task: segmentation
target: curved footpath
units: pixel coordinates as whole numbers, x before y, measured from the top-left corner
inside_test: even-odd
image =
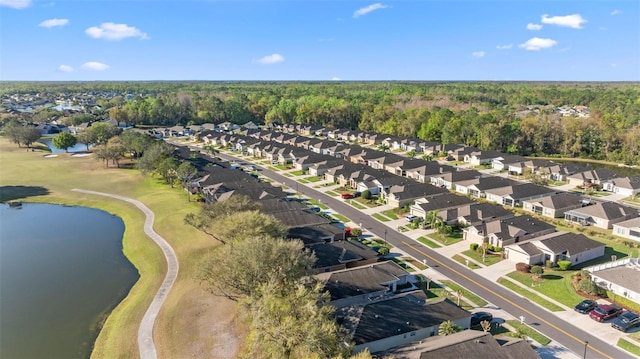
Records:
[[[154,213],[140,201],[119,195],[80,189],[72,189],[72,191],[104,196],[128,202],[139,208],[145,215],[144,232],[148,236],[161,248],[167,262],[167,273],[161,285],[144,315],[140,324],[138,331],[138,340],[140,359],[157,359],[157,354],[153,337],[153,330],[156,318],[163,304],[177,277],[179,266],[177,258],[173,249],[168,242],[155,232],[153,228],[154,218]]]

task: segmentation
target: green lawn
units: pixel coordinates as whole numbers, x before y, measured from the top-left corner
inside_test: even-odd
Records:
[[[332,216],[336,218],[340,221],[344,223],[351,221],[346,217],[340,214],[336,213],[332,213]]]
[[[640,356],[640,347],[628,341],[623,338],[620,338],[617,343],[617,346],[637,356]]]
[[[421,236],[416,239],[420,242],[431,248],[441,248],[441,246],[435,242],[430,240],[423,236]]]
[[[310,176],[312,177],[308,177],[304,179],[308,181],[308,182],[313,183],[318,182],[324,180],[324,177],[320,176]]]
[[[298,176],[306,175],[307,174],[306,171],[301,170],[297,170],[295,171],[289,172],[291,175]]]
[[[473,293],[458,285],[458,284],[448,280],[444,280],[441,282],[448,287],[455,291],[460,291],[464,297],[479,307],[483,307],[488,304],[485,300],[479,297]]]
[[[281,174],[287,177],[293,177],[295,176],[289,173],[286,172]]]
[[[463,239],[462,232],[455,232],[449,236],[444,236],[440,234],[437,233],[429,234],[428,237],[442,244],[446,245],[450,245],[459,242]]]
[[[307,201],[309,204],[317,206],[322,209],[325,210],[329,209],[330,208],[326,205],[322,203],[317,200],[313,199],[306,199],[306,203]]]
[[[466,266],[467,259],[457,254],[456,254],[451,258],[454,260]],[[480,266],[475,263],[471,261],[469,261],[468,268],[472,269],[473,270],[481,268]]]
[[[482,254],[475,251],[469,250],[465,251],[461,253],[472,259],[487,266],[489,266],[499,262],[502,261],[502,257],[499,255],[491,255],[487,254],[484,259],[484,262],[483,259]]]
[[[409,257],[402,257],[403,260],[409,263],[420,270],[428,269],[427,268],[427,266],[421,262],[414,259],[415,258]]]
[[[584,298],[576,293],[571,283],[571,277],[577,271],[556,271],[546,268],[541,280],[533,280],[531,273],[523,273],[515,271],[508,274],[509,277],[525,285],[530,288],[547,296],[571,308],[584,299]]]
[[[531,292],[504,278],[499,278],[497,282],[502,285],[515,292],[544,307],[552,312],[563,311],[564,309],[555,304],[550,302],[534,293]]]
[[[303,179],[299,179],[297,181],[300,183],[306,184],[311,182],[307,181],[309,180]]]
[[[362,241],[362,244],[366,245],[370,247],[385,247],[390,249],[394,247],[393,246],[387,242],[381,239],[377,238],[369,238],[371,239],[366,239]]]
[[[534,329],[525,324],[521,324],[519,320],[507,320],[506,322],[516,330],[520,329],[529,337],[544,346],[548,345],[551,341],[551,340]]]
[[[324,193],[328,194],[326,195],[335,196],[340,196],[341,194],[334,191],[328,191]]]
[[[363,206],[356,201],[350,200],[349,199],[348,204],[349,204],[358,209],[363,210],[367,208]]]
[[[398,225],[397,230],[404,233],[405,232],[409,231],[410,229],[404,226],[399,226]]]
[[[355,199],[357,200],[356,201],[370,208],[373,208],[379,206],[379,204],[374,201],[363,199],[365,198],[359,197]]]
[[[378,220],[383,222],[387,222],[391,220],[390,219],[378,213],[374,213],[373,215],[372,213],[372,217]]]
[[[391,210],[384,211],[381,213],[388,217],[392,219],[392,220],[396,220],[400,218],[396,214],[393,209],[389,209]]]

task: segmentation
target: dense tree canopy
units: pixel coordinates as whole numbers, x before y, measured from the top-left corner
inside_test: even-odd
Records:
[[[337,83],[247,82],[224,83],[206,82],[108,82],[100,83],[0,83],[0,95],[19,93],[81,93],[98,94],[102,91],[129,95],[127,100],[120,96],[98,101],[107,115],[117,120],[147,125],[166,126],[228,121],[242,124],[251,121],[259,123],[275,122],[320,125],[339,128],[349,128],[447,143],[458,143],[523,155],[545,155],[578,156],[640,164],[640,86],[635,83],[546,83],[488,82],[465,83],[445,82],[341,82]],[[562,116],[555,111],[560,106],[589,106],[589,117]],[[56,116],[54,112],[42,110],[38,114],[38,121]]]

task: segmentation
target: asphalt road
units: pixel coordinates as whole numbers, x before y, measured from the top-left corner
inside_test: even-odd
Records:
[[[585,358],[592,359],[600,358],[621,359],[635,357],[617,348],[615,343],[606,343],[597,337],[598,333],[588,333],[555,316],[551,313],[530,302],[526,299],[476,274],[471,270],[462,266],[450,259],[416,242],[407,236],[391,228],[338,199],[332,197],[303,184],[298,184],[298,192],[308,197],[320,200],[332,209],[357,223],[361,223],[366,232],[370,232],[383,239],[387,230],[386,241],[420,261],[427,260],[427,264],[445,276],[503,310],[517,318],[524,315],[527,324],[559,343],[580,357],[585,354],[585,340],[588,344]],[[257,165],[263,175],[281,183],[294,180]],[[242,161],[246,160],[223,154],[217,154],[224,159]]]

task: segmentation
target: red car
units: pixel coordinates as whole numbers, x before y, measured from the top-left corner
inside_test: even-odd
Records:
[[[354,198],[354,195],[350,193],[343,193],[342,195],[341,193],[341,198],[344,199],[350,199]]]
[[[591,318],[597,321],[602,322],[609,319],[617,317],[623,312],[623,309],[614,305],[609,305],[603,304],[605,305],[600,305],[590,312],[589,315]]]

